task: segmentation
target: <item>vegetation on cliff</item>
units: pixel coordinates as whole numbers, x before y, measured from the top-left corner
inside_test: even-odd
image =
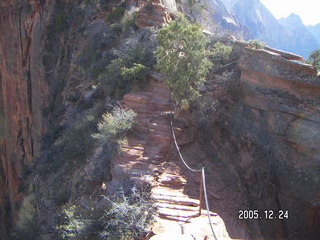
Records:
[[[319,69],[320,69],[320,49],[315,49],[317,50],[313,50],[310,54],[307,60],[307,63],[311,64],[315,66]]]
[[[171,88],[173,98],[177,101],[178,105],[181,105],[183,101],[189,101],[197,98],[200,94],[198,88],[202,85],[205,80],[205,77],[212,65],[208,58],[210,52],[206,49],[207,39],[202,30],[201,26],[198,24],[192,24],[183,16],[179,16],[177,19],[161,29],[158,35],[158,47],[155,53],[157,57],[157,63],[160,70],[163,73],[166,80],[166,84]]]
[[[141,239],[147,232],[147,230],[152,222],[155,212],[155,208],[151,199],[148,187],[140,185],[135,185],[127,189],[120,187],[116,194],[112,196],[103,196],[98,205],[81,207],[71,206],[66,206],[58,218],[56,227],[62,239],[74,239],[101,240],[105,239],[120,240],[132,240]]]

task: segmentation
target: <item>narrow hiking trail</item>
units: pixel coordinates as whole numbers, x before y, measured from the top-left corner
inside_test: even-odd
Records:
[[[142,92],[132,92],[125,95],[121,103],[123,107],[134,110],[137,114],[136,122],[131,133],[127,137],[127,142],[118,155],[113,159],[111,168],[112,180],[108,185],[108,189],[113,189],[123,178],[129,178],[149,183],[152,188],[152,196],[155,201],[158,211],[155,224],[152,230],[155,235],[149,239],[156,240],[164,239],[169,240],[193,240],[214,239],[209,225],[206,211],[202,209],[202,215],[198,217],[199,211],[199,199],[194,199],[185,194],[187,186],[187,180],[182,172],[187,170],[181,168],[173,142],[170,123],[172,111],[172,105],[170,104],[169,89],[160,82],[152,80],[149,86]],[[216,213],[210,213],[215,233],[219,239],[230,239],[226,230],[222,219]],[[182,129],[174,128],[174,131],[178,133]]]

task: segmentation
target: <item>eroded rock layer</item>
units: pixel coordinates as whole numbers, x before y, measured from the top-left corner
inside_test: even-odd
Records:
[[[21,200],[22,196],[18,192],[18,188],[22,180],[21,170],[22,166],[30,166],[33,157],[39,156],[39,139],[42,129],[41,105],[46,95],[46,84],[42,79],[43,72],[38,60],[40,56],[40,39],[41,35],[40,22],[40,1],[25,2],[9,1],[1,1],[0,16],[0,55],[2,60],[0,63],[0,70],[1,74],[3,111],[2,119],[6,124],[5,144],[3,148],[6,152],[1,154],[2,162],[1,168],[4,182],[0,194],[2,199],[6,199],[7,206],[13,206]],[[15,217],[14,211],[11,211],[11,215]],[[0,221],[5,221],[2,217]]]

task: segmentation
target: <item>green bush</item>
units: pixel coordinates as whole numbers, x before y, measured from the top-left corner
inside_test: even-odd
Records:
[[[30,194],[30,195],[24,197],[22,204],[15,227],[11,236],[13,240],[32,240],[36,238],[38,231],[36,224],[36,207],[35,194]]]
[[[148,232],[150,225],[153,221],[153,216],[156,210],[150,196],[150,192],[145,189],[147,188],[133,186],[130,190],[126,192],[121,187],[116,194],[110,197],[104,196],[102,200],[99,204],[95,204],[91,206],[81,207],[72,206],[63,210],[58,219],[56,228],[63,239],[75,239],[100,240],[104,239],[115,240],[136,240],[140,239]]]
[[[192,24],[183,16],[179,16],[176,20],[171,22],[166,26],[161,29],[158,35],[158,46],[156,54],[160,71],[165,75],[166,83],[171,89],[173,97],[177,102],[180,106],[183,100],[188,102],[200,96],[198,87],[202,85],[209,70],[212,64],[208,59],[210,52],[206,48],[207,40],[199,24]]]
[[[147,75],[154,62],[153,54],[150,49],[145,48],[144,46],[137,45],[127,49],[123,51],[118,51],[114,53],[118,56],[107,65],[104,72],[100,75],[98,79],[100,83],[100,91],[105,95],[111,98],[116,99],[121,99],[125,93],[129,92],[133,88],[139,89],[145,86],[148,80]]]
[[[249,42],[251,45],[253,49],[264,49],[266,45],[264,42],[256,39],[252,40],[249,41]]]
[[[60,33],[64,31],[68,26],[67,19],[67,15],[66,13],[62,11],[63,12],[58,13],[55,17],[54,22],[55,20],[55,27],[57,32]]]
[[[102,116],[102,120],[98,123],[97,127],[98,129],[98,133],[93,134],[92,137],[97,140],[103,145],[116,143],[117,144],[124,138],[127,131],[131,129],[132,125],[133,125],[136,114],[133,110],[124,109],[117,107],[110,113],[104,113]]]
[[[138,11],[134,11],[130,13],[129,14],[124,16],[122,19],[122,23],[125,31],[127,31],[131,28],[137,28],[137,25],[135,23],[137,12]]]
[[[232,47],[228,46],[224,44],[219,41],[212,46],[211,52],[214,59],[219,61],[219,62],[223,63],[227,61],[232,50]]]
[[[78,122],[72,126],[67,129],[62,137],[62,140],[60,144],[63,148],[62,153],[61,151],[61,156],[64,161],[72,161],[75,163],[83,162],[91,152],[95,143],[91,137],[92,133],[96,130],[96,125],[97,123],[93,115],[89,115],[84,117],[84,119]]]
[[[315,66],[319,69],[320,67],[320,49],[315,49],[317,50],[313,50],[310,54],[308,58],[307,63],[311,64]]]
[[[126,9],[122,6],[120,6],[112,8],[112,10],[106,17],[106,22],[110,23],[114,23],[115,22],[120,21],[124,14]]]

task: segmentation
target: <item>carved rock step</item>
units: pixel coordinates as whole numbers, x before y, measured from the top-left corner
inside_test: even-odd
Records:
[[[149,145],[145,147],[144,152],[146,154],[162,155],[164,154],[168,151],[167,148],[165,148],[159,145],[153,146]]]
[[[144,105],[142,106],[137,106],[136,104],[130,103],[127,103],[123,104],[123,107],[130,109],[131,109],[135,112],[139,114],[140,113],[146,113],[146,114],[150,112],[150,111],[148,107]]]
[[[176,209],[170,209],[160,208],[159,211],[159,215],[160,217],[167,216],[173,217],[186,218],[192,218],[197,217],[199,216],[199,212],[193,212],[187,211]]]
[[[136,132],[147,134],[149,132],[149,128],[141,125],[134,124],[132,127],[133,132],[134,131],[138,131]]]
[[[151,133],[150,131],[149,135],[149,139],[152,141],[158,142],[160,143],[164,143],[162,142],[166,143],[170,141],[171,139],[171,137],[169,136],[160,135],[159,133]]]
[[[190,206],[178,205],[171,204],[167,203],[160,203],[160,202],[155,204],[159,209],[162,208],[168,209],[179,210],[186,211],[199,212],[199,207]]]
[[[131,136],[127,138],[128,144],[128,146],[137,147],[142,147],[144,148],[146,144],[146,141],[144,140],[140,140]]]
[[[159,215],[160,218],[165,219],[172,221],[180,222],[189,223],[191,222],[190,219],[183,218],[181,217],[177,217],[165,215]]]
[[[166,120],[162,120],[164,121],[154,121],[149,123],[149,128],[156,131],[167,132],[170,136],[171,134],[171,129]]]
[[[164,111],[171,110],[173,108],[171,104],[167,101],[153,100],[151,100],[149,104],[149,107],[151,111]]]
[[[132,93],[129,93],[124,96],[123,99],[124,102],[131,102],[144,103],[148,103],[150,99],[151,95],[151,93],[141,92],[136,92]]]
[[[159,202],[166,203],[173,203],[178,205],[191,206],[199,206],[199,200],[197,200],[186,198],[177,197],[167,196],[159,196],[155,195],[151,197]]]

